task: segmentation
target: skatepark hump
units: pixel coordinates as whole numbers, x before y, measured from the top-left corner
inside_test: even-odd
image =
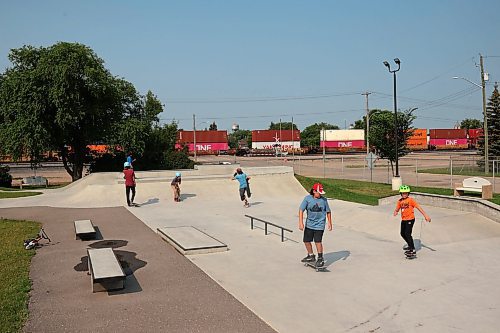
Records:
[[[195,254],[185,256],[278,332],[303,332],[311,330],[318,332],[444,332],[459,331],[496,332],[500,323],[500,289],[496,286],[500,273],[500,260],[497,254],[500,247],[500,224],[476,214],[426,206],[425,210],[432,218],[432,223],[422,222],[418,214],[413,233],[417,247],[417,260],[405,260],[402,249],[403,242],[399,235],[399,219],[392,216],[393,205],[372,207],[333,199],[329,200],[333,218],[333,231],[324,233],[326,270],[320,273],[306,267],[299,261],[305,254],[301,233],[298,229],[298,206],[307,192],[295,178],[291,167],[253,167],[242,170],[251,177],[250,184],[252,195],[249,208],[244,208],[238,193],[238,183],[231,178],[237,165],[201,165],[195,170],[182,170],[181,202],[174,202],[170,186],[175,171],[138,172],[136,202],[141,206],[126,208],[156,233],[158,228],[193,227],[227,245],[227,251],[207,254]],[[43,195],[18,199],[0,200],[0,207],[46,206],[63,207],[102,207],[123,206],[125,202],[124,184],[120,173],[104,173],[91,175],[65,188],[45,191]],[[250,215],[293,230],[282,243],[278,230],[269,227],[270,234],[265,235],[262,224],[256,223],[256,228],[251,231],[249,218],[244,215]]]

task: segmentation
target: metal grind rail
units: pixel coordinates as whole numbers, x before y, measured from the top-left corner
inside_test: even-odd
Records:
[[[268,224],[278,228],[281,229],[281,241],[284,242],[284,231],[288,231],[288,232],[292,233],[293,231],[282,226],[277,225],[273,223],[245,214],[244,216],[250,218],[251,224],[251,228],[253,231],[254,227],[254,220],[261,222],[265,224],[265,235],[269,234],[268,233]]]

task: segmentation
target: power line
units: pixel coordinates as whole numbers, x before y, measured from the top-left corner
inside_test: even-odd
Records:
[[[273,96],[253,98],[249,97],[230,98],[218,99],[201,99],[197,98],[189,99],[167,99],[169,104],[197,104],[202,103],[206,104],[211,103],[238,103],[261,102],[266,102],[281,101],[294,100],[317,99],[348,96],[357,95],[361,92],[345,92],[343,93],[336,93],[317,95],[293,96]]]

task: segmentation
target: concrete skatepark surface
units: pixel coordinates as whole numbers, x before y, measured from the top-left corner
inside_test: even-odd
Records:
[[[327,271],[318,273],[298,262],[305,254],[301,232],[297,229],[298,204],[307,193],[294,178],[291,167],[244,168],[252,178],[250,182],[252,190],[251,207],[245,210],[239,199],[237,182],[229,180],[235,167],[231,166],[201,166],[199,170],[183,171],[182,203],[173,202],[170,186],[175,171],[155,172],[138,172],[137,200],[142,206],[126,208],[151,229],[149,236],[159,240],[156,229],[160,227],[193,226],[228,245],[229,250],[225,252],[185,256],[223,288],[274,329],[281,332],[303,332],[310,329],[319,332],[434,332],[467,331],[497,332],[500,321],[500,289],[497,285],[500,268],[497,252],[500,247],[500,224],[475,214],[425,206],[424,208],[434,221],[424,225],[418,212],[413,234],[418,249],[417,260],[405,260],[402,249],[403,242],[399,235],[399,218],[392,217],[393,205],[373,207],[336,200],[330,200],[334,224],[333,232],[325,232],[324,242]],[[125,200],[121,174],[94,174],[59,190],[46,190],[44,195],[18,199],[0,200],[0,207],[18,207],[41,206],[83,208],[123,206]],[[250,222],[244,213],[293,229],[283,244],[276,229],[269,228],[273,233],[266,236],[261,228],[250,230]],[[89,284],[78,289],[89,303],[93,301]],[[144,271],[143,276],[136,277],[145,292],[147,283],[141,279],[154,279]],[[37,272],[36,259],[46,251],[43,247],[34,259],[32,274]],[[41,313],[30,304],[30,320]],[[127,232],[122,238],[133,242],[136,234]],[[161,243],[158,252],[170,247],[167,243]],[[143,257],[143,252],[136,250],[137,258]],[[37,282],[34,278],[34,292],[37,293]],[[166,269],[162,276],[170,276]]]

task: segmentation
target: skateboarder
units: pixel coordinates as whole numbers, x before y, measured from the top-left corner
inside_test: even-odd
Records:
[[[328,230],[332,231],[332,224],[331,211],[327,199],[321,195],[325,194],[322,184],[316,182],[312,188],[309,195],[304,198],[299,208],[299,229],[304,231],[303,239],[307,252],[307,256],[300,261],[306,263],[315,263],[315,267],[323,267],[324,264],[322,239],[326,222],[328,219]],[[318,257],[317,262],[313,252],[312,241],[314,241],[317,249]],[[307,216],[305,226],[303,220],[305,210],[307,210]]]
[[[125,162],[124,165],[124,170],[123,170],[125,182],[127,203],[129,207],[135,205],[134,203],[135,193],[136,193],[135,189],[136,185],[135,179],[135,174],[129,162]],[[133,197],[129,198],[130,194],[131,191],[132,192],[132,196]]]
[[[414,199],[409,197],[411,191],[409,186],[405,185],[401,185],[399,189],[401,197],[398,201],[395,209],[393,215],[396,217],[401,209],[401,223],[400,234],[402,238],[406,241],[407,245],[405,253],[406,257],[416,257],[416,252],[412,235],[412,229],[415,221],[414,208],[418,209],[424,217],[427,222],[431,222],[431,219]]]
[[[129,164],[131,169],[133,169],[133,163],[137,160],[133,158],[133,153],[131,152],[129,152],[127,157],[127,161]]]
[[[181,174],[180,172],[176,172],[175,177],[172,181],[171,184],[172,192],[173,190],[174,200],[176,202],[180,202],[180,190],[181,178]]]
[[[248,196],[249,199],[251,195],[249,191],[248,181],[251,179],[243,172],[241,168],[237,168],[235,173],[232,178],[234,180],[238,180],[239,184],[239,190],[240,198],[244,203],[244,207],[249,207],[250,205],[245,194],[246,192]]]

